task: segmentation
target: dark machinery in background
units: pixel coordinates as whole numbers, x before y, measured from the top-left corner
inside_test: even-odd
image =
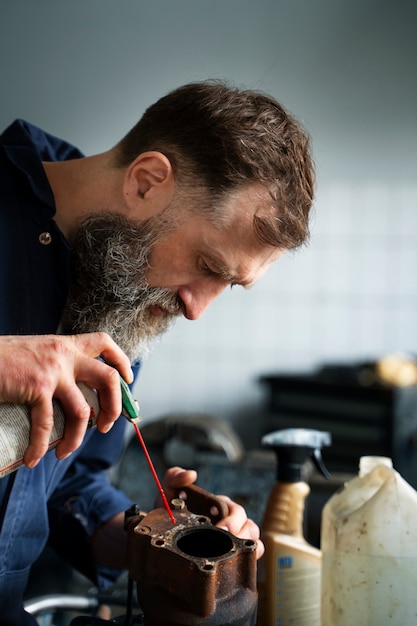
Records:
[[[311,489],[306,508],[305,534],[309,542],[320,548],[321,511],[328,499],[347,481],[357,474],[360,456],[387,456],[392,459],[394,467],[413,487],[417,489],[417,362],[412,358],[394,355],[389,355],[377,361],[346,365],[326,365],[311,373],[301,374],[270,374],[261,376],[259,380],[267,392],[265,407],[266,413],[263,423],[264,433],[287,428],[312,428],[331,432],[333,444],[323,452],[324,461],[331,475],[330,480],[325,480],[314,470],[306,477]]]
[[[395,468],[413,487],[417,489],[417,366],[413,360],[393,356],[371,363],[363,363],[356,366],[326,366],[311,374],[299,375],[288,375],[274,374],[262,376],[259,381],[267,388],[267,413],[265,432],[291,427],[303,427],[330,431],[332,435],[332,446],[325,450],[325,462],[331,473],[357,473],[360,456],[370,455],[391,457]]]

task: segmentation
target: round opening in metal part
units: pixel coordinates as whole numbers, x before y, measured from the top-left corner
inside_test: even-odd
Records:
[[[233,542],[230,537],[219,530],[214,528],[202,528],[188,531],[183,534],[178,538],[176,543],[179,550],[190,556],[196,557],[211,558],[223,555],[229,552],[233,547]]]

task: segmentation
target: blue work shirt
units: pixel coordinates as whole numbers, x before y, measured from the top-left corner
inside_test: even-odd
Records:
[[[98,526],[131,505],[131,501],[122,493],[109,484],[106,470],[117,462],[123,450],[125,420],[119,419],[109,433],[104,435],[93,429],[87,433],[80,448],[67,459],[58,461],[53,451],[48,453],[34,469],[21,468],[0,480],[0,626],[36,624],[35,619],[23,611],[23,597],[31,565],[41,553],[47,541],[76,567],[100,586],[113,582],[119,572],[96,567],[92,558],[88,539]],[[0,137],[0,335],[56,333],[60,321],[67,293],[70,246],[54,221],[55,207],[53,194],[42,166],[42,161],[60,161],[84,156],[75,147],[21,120],[16,120]]]

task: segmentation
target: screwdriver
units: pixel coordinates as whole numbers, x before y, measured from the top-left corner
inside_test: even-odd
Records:
[[[172,522],[174,525],[176,521],[169,506],[165,493],[159,479],[143,438],[139,428],[138,423],[141,419],[139,410],[139,406],[137,402],[133,397],[129,387],[125,380],[120,375],[120,380],[122,396],[122,415],[133,424],[136,434],[144,453],[155,482],[165,507]]]

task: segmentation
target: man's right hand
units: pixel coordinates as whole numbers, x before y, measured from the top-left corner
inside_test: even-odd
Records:
[[[102,433],[107,433],[120,415],[122,406],[119,373],[129,384],[133,379],[129,359],[106,333],[99,332],[72,336],[54,335],[22,336],[0,336],[0,401],[31,405],[31,440],[24,456],[25,465],[33,468],[46,453],[53,424],[53,396],[61,402],[66,419],[64,436],[56,449],[57,458],[63,459],[78,448],[83,439],[90,416],[90,408],[76,382],[83,382],[98,392],[100,405],[97,426]],[[96,358],[101,356],[105,363]]]

